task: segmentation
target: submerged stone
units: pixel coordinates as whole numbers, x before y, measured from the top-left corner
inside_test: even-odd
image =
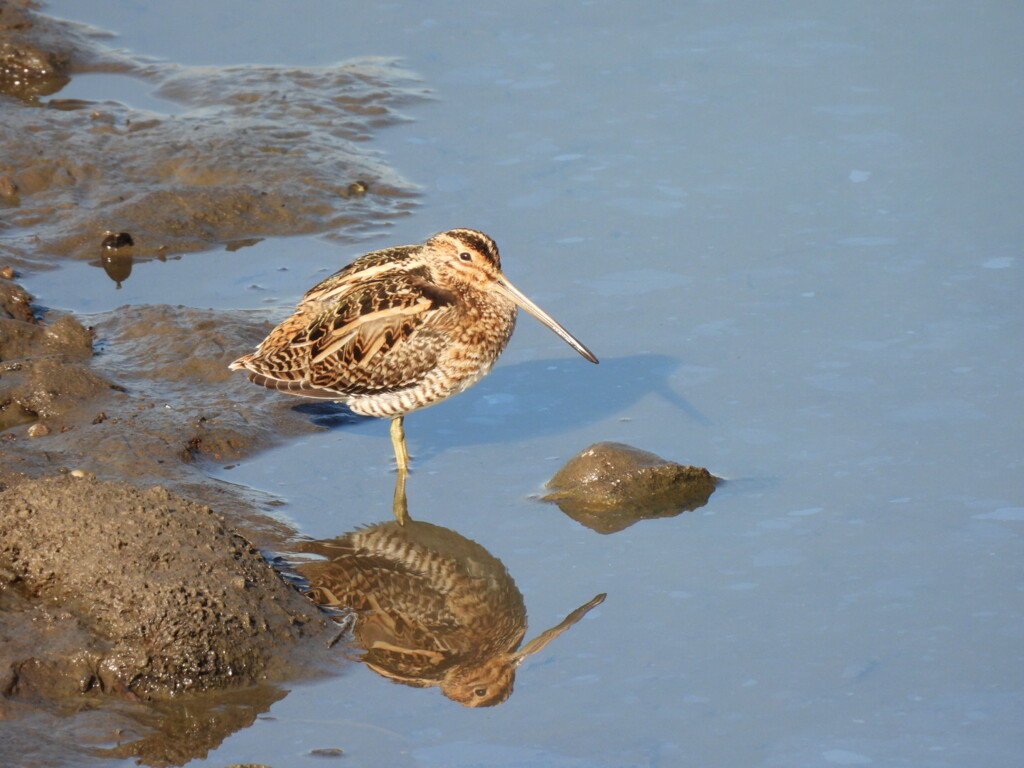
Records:
[[[592,445],[574,457],[554,475],[547,485],[552,491],[541,500],[555,502],[562,511],[582,524],[600,533],[612,533],[623,529],[642,519],[671,516],[703,506],[714,491],[717,480],[706,468],[681,465],[664,459],[652,453],[621,443],[603,442]]]

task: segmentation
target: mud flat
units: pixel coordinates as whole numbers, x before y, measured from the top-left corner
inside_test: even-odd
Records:
[[[262,311],[215,311],[163,305],[129,306],[88,318],[38,306],[17,282],[23,274],[44,272],[61,259],[145,260],[222,249],[238,250],[265,237],[314,233],[349,242],[376,232],[415,206],[415,190],[365,145],[379,128],[407,119],[399,110],[426,97],[420,82],[389,59],[364,59],[316,69],[248,66],[197,69],[135,56],[109,48],[107,33],[47,17],[32,2],[9,2],[0,7],[0,104],[5,114],[5,138],[0,153],[0,672],[0,751],[10,765],[58,765],[134,756],[151,765],[177,765],[206,752],[286,694],[282,682],[334,668],[325,653],[333,625],[273,569],[262,552],[282,549],[296,532],[264,513],[271,498],[214,480],[203,471],[212,462],[225,463],[317,427],[282,400],[230,375],[226,363],[261,339],[275,319]],[[181,108],[174,116],[138,111],[119,103],[60,99],[58,92],[76,74],[104,71],[137,78]]]
[[[0,494],[0,561],[4,568],[3,590],[23,599],[34,623],[46,625],[47,643],[40,645],[34,631],[24,631],[25,615],[0,613],[5,639],[0,664],[0,687],[10,696],[64,696],[92,691],[121,693],[144,699],[242,686],[287,677],[294,649],[301,648],[304,662],[315,657],[314,649],[325,647],[331,623],[270,567],[263,555],[208,508],[158,487],[142,490],[123,483],[96,480],[77,474],[24,482]]]

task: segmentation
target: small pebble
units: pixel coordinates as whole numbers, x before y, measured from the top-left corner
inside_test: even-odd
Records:
[[[30,437],[38,437],[48,435],[50,431],[49,427],[42,423],[38,422],[28,427],[27,432]]]
[[[132,235],[127,232],[115,232],[110,231],[106,232],[101,244],[104,249],[117,249],[134,245],[134,241]]]
[[[4,265],[0,270],[0,278],[10,280],[14,278],[14,271],[12,267],[8,265]]]
[[[342,755],[344,751],[339,748],[320,748],[318,749],[314,749],[309,752],[310,756],[321,757],[338,757]]]
[[[9,177],[5,176],[0,178],[0,197],[8,198],[12,198],[16,196],[18,192],[18,185]]]

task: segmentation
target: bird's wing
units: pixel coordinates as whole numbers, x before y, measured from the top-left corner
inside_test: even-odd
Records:
[[[422,246],[397,246],[365,254],[308,290],[299,304],[299,308],[308,303],[327,302],[342,296],[358,284],[402,273],[427,277],[427,271],[421,259]]]
[[[238,361],[237,367],[244,367],[257,374],[265,385],[311,396],[374,394],[402,389],[418,383],[436,364],[438,356],[448,342],[442,326],[454,310],[455,296],[415,272],[382,269],[379,274],[361,272],[351,277],[340,273],[308,292],[294,314],[273,330],[254,354]]]

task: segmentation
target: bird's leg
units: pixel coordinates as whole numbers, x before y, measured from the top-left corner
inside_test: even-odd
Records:
[[[409,519],[407,508],[407,500],[405,488],[408,469],[409,459],[405,441],[402,415],[392,418],[390,432],[397,463],[397,472],[393,504],[393,513],[398,523],[403,526]]]
[[[396,520],[399,524],[404,526],[409,519],[405,486],[406,486],[407,471],[403,469],[399,468],[397,472],[393,504],[393,512]]]
[[[392,417],[390,432],[399,472],[408,471],[409,458],[405,442],[405,435],[403,425],[403,416]]]

